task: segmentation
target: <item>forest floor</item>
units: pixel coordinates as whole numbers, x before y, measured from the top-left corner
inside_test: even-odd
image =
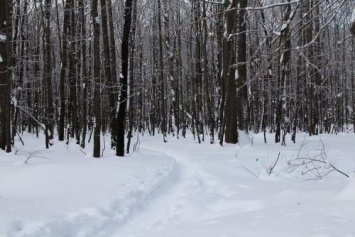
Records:
[[[123,158],[114,157],[114,152],[109,150],[109,138],[105,139],[107,144],[102,158],[98,159],[92,158],[90,143],[86,149],[81,149],[73,142],[68,145],[58,142],[48,150],[44,149],[44,138],[36,138],[28,135],[24,136],[25,146],[17,142],[16,148],[10,155],[0,151],[0,236],[15,237],[183,237],[355,237],[355,134],[348,134],[309,136],[305,134],[297,134],[297,144],[290,143],[288,134],[286,147],[274,143],[272,134],[268,134],[268,143],[264,143],[263,134],[241,134],[239,145],[210,145],[208,141],[198,145],[191,135],[184,139],[169,138],[167,143],[162,143],[162,137],[140,136],[136,151]]]

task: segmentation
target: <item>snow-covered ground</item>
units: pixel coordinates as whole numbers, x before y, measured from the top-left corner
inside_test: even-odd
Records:
[[[10,154],[0,151],[0,236],[17,237],[43,236],[56,237],[226,237],[355,237],[355,177],[355,134],[324,135],[311,137],[304,134],[298,134],[297,143],[293,144],[288,140],[286,148],[274,143],[272,135],[268,135],[268,144],[263,143],[263,134],[242,135],[239,145],[211,145],[207,142],[199,144],[190,137],[183,139],[169,138],[168,143],[163,143],[161,137],[140,136],[139,150],[123,158],[115,157],[108,147],[104,152],[104,157],[100,159],[91,158],[91,147],[81,151],[75,143],[67,145],[57,142],[48,150],[43,149],[43,139],[25,136],[26,147],[17,145],[17,150]]]

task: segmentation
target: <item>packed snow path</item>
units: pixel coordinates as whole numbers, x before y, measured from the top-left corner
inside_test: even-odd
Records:
[[[159,231],[163,229],[167,226],[174,226],[180,223],[188,223],[205,220],[219,216],[218,211],[224,214],[228,214],[228,210],[233,206],[241,211],[249,211],[259,209],[260,205],[260,201],[244,201],[232,203],[225,200],[225,197],[229,197],[235,193],[230,193],[230,189],[213,175],[205,170],[197,159],[187,152],[183,150],[179,152],[177,147],[173,148],[159,144],[156,145],[147,143],[142,146],[143,147],[163,152],[168,156],[174,158],[176,162],[175,170],[173,175],[168,177],[172,178],[166,181],[149,199],[145,205],[144,210],[137,216],[132,218],[127,224],[117,231],[113,236],[125,236],[129,237],[138,236],[149,236],[146,231]],[[151,235],[155,237],[155,233]]]
[[[345,183],[344,178],[335,173],[335,180],[315,182],[304,182],[272,174],[273,178],[261,170],[267,166],[255,164],[255,160],[268,156],[270,166],[281,147],[273,147],[265,153],[265,148],[258,149],[258,144],[251,149],[251,141],[245,137],[243,148],[237,151],[235,146],[218,147],[207,144],[198,145],[185,141],[170,141],[166,145],[149,140],[142,144],[143,147],[162,152],[175,159],[177,164],[175,172],[165,184],[151,196],[139,214],[133,217],[113,234],[114,237],[126,236],[131,237],[182,237],[214,237],[219,236],[223,237],[298,236],[322,237],[333,236],[355,236],[355,220],[352,216],[355,210],[354,200],[342,200],[341,193]],[[286,164],[280,164],[279,172]],[[354,159],[350,164],[354,169]],[[294,151],[288,151],[290,156]],[[253,177],[255,173],[259,178]]]

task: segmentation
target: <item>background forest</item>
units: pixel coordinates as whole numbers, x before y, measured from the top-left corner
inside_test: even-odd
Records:
[[[119,157],[130,151],[132,137],[142,133],[162,136],[162,141],[166,142],[168,134],[183,138],[190,129],[198,142],[207,141],[211,143],[238,143],[238,131],[275,134],[275,142],[285,145],[289,138],[296,143],[296,134],[300,131],[313,135],[348,131],[348,125],[355,124],[354,38],[349,33],[353,1],[345,0],[210,0],[36,0],[0,0],[0,148],[10,152],[15,141],[27,143],[20,138],[22,133],[45,133],[45,144],[48,149],[55,140],[65,141],[74,140],[83,148],[92,139],[94,143],[94,157],[101,157],[100,136],[111,133],[111,146]]]

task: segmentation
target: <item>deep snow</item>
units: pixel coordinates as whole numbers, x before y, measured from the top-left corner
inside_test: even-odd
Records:
[[[304,134],[298,134],[297,143],[293,144],[288,140],[286,148],[273,143],[272,135],[268,135],[269,143],[264,144],[262,134],[241,135],[241,142],[237,145],[210,145],[208,141],[202,144],[193,141],[191,136],[185,139],[178,139],[171,137],[167,143],[163,143],[162,137],[141,136],[139,150],[123,158],[113,157],[114,152],[106,150],[102,159],[91,158],[91,147],[81,151],[74,143],[67,145],[57,142],[48,150],[43,149],[43,140],[28,136],[24,137],[26,144],[25,148],[19,145],[13,154],[0,153],[0,236],[96,237],[100,236],[127,237],[265,237],[297,237],[355,237],[355,179],[353,178],[355,169],[355,134],[324,135],[311,137]],[[332,170],[332,165],[349,175],[350,179],[336,171],[326,174]],[[31,153],[35,155],[25,162]],[[270,175],[270,167],[274,167]],[[317,178],[326,175],[321,179]]]

